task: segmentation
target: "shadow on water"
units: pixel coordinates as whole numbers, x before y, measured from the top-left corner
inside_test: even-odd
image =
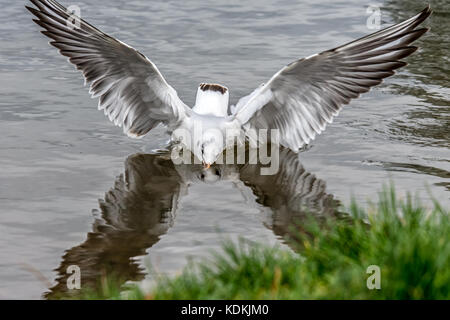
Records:
[[[123,285],[126,281],[139,281],[145,278],[145,270],[134,257],[145,255],[147,250],[159,241],[160,237],[165,234],[175,221],[178,202],[192,184],[201,183],[213,184],[218,181],[228,180],[233,183],[240,183],[244,189],[250,189],[261,209],[271,211],[271,222],[264,224],[277,235],[285,239],[289,239],[289,233],[293,231],[293,225],[300,226],[303,219],[313,216],[319,218],[339,216],[338,208],[339,202],[326,192],[326,183],[304,169],[299,160],[298,155],[284,148],[280,153],[278,173],[271,175],[260,175],[261,164],[214,165],[206,171],[199,165],[174,165],[167,153],[149,154],[136,154],[129,156],[125,162],[125,172],[116,178],[114,185],[99,202],[100,214],[93,224],[85,242],[66,251],[57,270],[56,285],[43,295],[47,299],[67,297],[74,297],[78,294],[77,290],[67,290],[67,268],[71,265],[78,265],[81,270],[81,287],[97,289],[105,275],[114,274],[114,280]]]
[[[439,182],[435,183],[435,185],[444,187],[450,191],[450,182],[448,182],[450,178],[450,172],[445,170],[429,166],[420,165],[416,164],[400,163],[392,162],[380,162],[375,164],[382,166],[385,169],[389,171],[397,171],[414,173],[419,174],[425,174],[441,178],[446,180]],[[373,163],[371,160],[366,163]]]

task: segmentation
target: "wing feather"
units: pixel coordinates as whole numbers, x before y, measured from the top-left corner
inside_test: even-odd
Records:
[[[295,61],[286,66],[274,75],[267,83],[261,86],[249,95],[240,99],[236,105],[230,109],[234,111],[232,119],[236,119],[247,129],[280,129],[281,144],[295,151],[299,150],[303,145],[307,144],[325,129],[327,123],[331,123],[343,106],[367,91],[372,87],[379,84],[385,78],[393,75],[397,69],[407,64],[401,60],[416,51],[417,47],[409,45],[423,35],[428,29],[424,28],[414,29],[420,24],[432,13],[429,6],[412,18],[339,47]]]
[[[147,57],[128,45],[102,32],[81,18],[72,16],[65,7],[53,0],[30,0],[37,8],[25,6],[38,19],[32,19],[44,29],[42,33],[53,40],[49,43],[58,49],[61,54],[68,57],[70,62],[76,66],[83,73],[86,83],[90,84],[90,93],[93,98],[99,98],[98,110],[103,110],[106,116],[117,126],[123,126],[123,132],[132,137],[141,137],[154,127],[160,123],[171,125],[190,115],[191,109],[180,100],[176,92],[166,81],[157,68]],[[77,19],[79,27],[68,23],[69,19]]]

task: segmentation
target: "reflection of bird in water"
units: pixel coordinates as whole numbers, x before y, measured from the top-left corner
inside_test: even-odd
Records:
[[[339,203],[332,195],[326,193],[326,183],[304,169],[299,160],[298,155],[287,149],[280,150],[280,166],[277,174],[273,175],[259,175],[260,169],[258,165],[251,165],[247,164],[240,169],[240,178],[246,186],[250,188],[256,197],[256,201],[264,207],[269,208],[272,213],[272,217],[266,224],[275,234],[284,238],[294,229],[293,226],[299,224],[307,215],[311,214],[320,219],[324,217],[329,217],[339,214],[338,209]]]
[[[81,288],[98,286],[100,278],[105,274],[113,274],[117,277],[116,281],[141,280],[144,276],[143,271],[137,262],[133,261],[132,257],[145,255],[146,250],[159,241],[159,237],[172,226],[179,194],[184,188],[183,183],[177,173],[172,162],[155,155],[133,155],[128,158],[125,165],[125,174],[117,177],[113,187],[105,195],[104,199],[98,201],[102,216],[97,218],[93,224],[93,230],[87,234],[87,238],[85,242],[66,251],[62,259],[61,265],[56,269],[58,273],[57,284],[45,294],[46,298],[56,298],[61,295],[69,294],[66,284],[69,275],[65,273],[69,265],[78,265],[81,270]],[[77,294],[76,290],[69,293]]]
[[[150,154],[136,154],[129,157],[125,164],[125,173],[117,177],[114,185],[99,202],[101,214],[94,222],[92,232],[88,233],[86,241],[80,245],[67,250],[63,257],[60,266],[56,269],[58,273],[57,282],[44,296],[49,299],[78,293],[74,291],[69,292],[66,285],[67,277],[66,270],[69,265],[78,265],[81,270],[81,288],[97,286],[103,274],[111,275],[120,283],[143,280],[144,272],[134,257],[145,255],[147,249],[159,241],[161,235],[165,234],[174,222],[178,201],[187,192],[189,185],[204,182],[212,184],[216,181],[228,180],[244,193],[252,193],[258,207],[268,212],[269,220],[264,223],[277,235],[283,237],[306,216],[335,216],[338,203],[333,196],[325,192],[325,182],[306,172],[298,159],[298,155],[287,149],[282,149],[279,158],[280,167],[277,174],[264,176],[260,174],[261,164],[221,165],[216,164],[205,170],[201,165],[174,165],[168,153]]]
[[[179,98],[176,92],[166,81],[155,65],[145,56],[133,48],[101,31],[82,19],[70,15],[64,7],[54,0],[30,0],[37,8],[27,7],[36,18],[35,22],[45,29],[43,33],[54,41],[50,42],[81,71],[90,85],[90,92],[93,97],[99,97],[99,107],[115,125],[122,126],[125,133],[134,138],[143,136],[160,123],[167,125],[169,133],[174,133],[175,141],[190,135],[190,140],[186,145],[207,166],[215,162],[224,149],[234,146],[236,140],[227,138],[229,131],[241,132],[243,136],[252,137],[255,130],[275,129],[279,131],[281,145],[296,151],[322,133],[338,114],[344,105],[381,83],[383,79],[393,75],[395,70],[405,65],[401,60],[417,50],[411,44],[425,33],[428,29],[418,27],[431,13],[429,6],[418,14],[403,22],[330,50],[299,59],[285,66],[251,93],[229,107],[229,90],[222,85],[202,83],[198,88],[195,105],[191,109]],[[200,128],[201,133],[196,136],[195,131]]]

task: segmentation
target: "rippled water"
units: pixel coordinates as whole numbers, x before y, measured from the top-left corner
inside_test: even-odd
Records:
[[[275,176],[259,176],[256,166],[216,166],[204,177],[198,167],[174,166],[165,155],[148,153],[164,144],[167,138],[159,128],[139,142],[131,140],[106,120],[88,95],[80,74],[50,47],[23,6],[27,1],[0,1],[0,36],[2,40],[0,57],[0,298],[34,298],[50,297],[65,291],[65,271],[68,265],[77,264],[82,268],[83,281],[94,283],[101,272],[113,269],[123,280],[143,280],[149,262],[160,272],[173,273],[181,269],[189,257],[205,256],[212,249],[217,249],[223,239],[242,237],[272,244],[286,236],[294,219],[300,219],[309,211],[317,215],[335,215],[337,203],[347,204],[352,195],[361,202],[374,200],[383,183],[394,181],[399,193],[416,192],[424,203],[430,204],[430,193],[445,206],[450,205],[450,92],[449,87],[450,1],[430,1],[435,12],[428,23],[432,30],[417,42],[422,48],[407,60],[409,65],[369,93],[345,107],[333,124],[300,155],[283,150],[281,171]],[[137,48],[152,59],[185,102],[192,105],[198,83],[208,81],[218,82],[230,87],[232,103],[253,89],[290,61],[341,44],[370,32],[366,26],[366,8],[373,1],[237,1],[210,3],[195,1],[79,1],[83,17],[104,31]],[[388,25],[413,15],[424,7],[421,1],[386,1],[382,4],[382,22]]]

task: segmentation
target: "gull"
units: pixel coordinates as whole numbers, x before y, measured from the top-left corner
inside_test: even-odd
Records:
[[[169,85],[153,62],[134,48],[106,34],[84,20],[71,14],[64,6],[53,0],[30,0],[36,7],[25,6],[38,19],[32,19],[44,29],[42,33],[52,39],[51,44],[83,73],[85,80],[90,86],[90,93],[93,98],[99,98],[98,107],[116,125],[123,128],[124,133],[133,138],[141,138],[159,124],[163,124],[174,141],[181,138],[175,132],[193,133],[189,147],[206,168],[216,161],[225,149],[235,144],[237,140],[225,138],[228,130],[241,132],[249,140],[252,132],[260,130],[276,130],[279,134],[279,144],[296,152],[309,143],[331,123],[343,106],[380,83],[386,78],[393,75],[395,70],[407,64],[400,60],[410,55],[418,49],[410,44],[427,32],[428,28],[416,28],[432,14],[429,6],[416,15],[404,21],[333,49],[296,60],[285,66],[251,93],[239,99],[236,104],[229,107],[229,89],[223,85],[212,83],[202,83],[198,86],[195,105],[191,108],[182,101],[173,87]],[[212,130],[218,131],[221,135],[211,134]],[[200,134],[193,134],[200,127]]]

